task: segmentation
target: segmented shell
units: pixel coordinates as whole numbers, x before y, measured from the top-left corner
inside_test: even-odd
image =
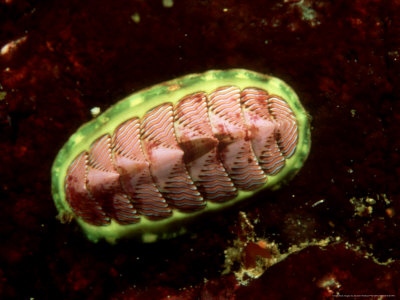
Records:
[[[309,130],[306,115],[295,95],[284,83],[274,78],[243,70],[211,71],[202,75],[191,75],[139,93],[145,95],[162,88],[169,96],[170,100],[154,103],[153,107],[135,113],[135,106],[140,107],[139,102],[124,100],[119,103],[118,115],[124,115],[125,119],[112,130],[101,131],[110,121],[111,113],[93,124],[82,127],[60,153],[62,158],[68,156],[67,162],[62,163],[66,173],[60,181],[60,156],[53,167],[53,180],[56,175],[54,198],[61,213],[71,212],[92,239],[96,240],[100,237],[113,238],[113,230],[116,238],[132,233],[142,234],[145,229],[152,233],[151,224],[164,224],[212,209],[217,209],[247,196],[239,195],[243,191],[255,191],[268,186],[268,182],[275,178],[280,180],[289,174],[287,163],[299,151],[298,159],[301,165],[309,152]],[[201,90],[201,85],[191,84],[189,79],[199,79],[210,82],[210,74],[219,76],[225,80],[213,79],[211,88],[207,85]],[[85,138],[85,129],[92,127],[92,141],[88,147],[77,140]],[[241,83],[240,76],[255,77],[265,84],[260,84],[257,80]],[[100,233],[91,234],[91,228],[109,228]],[[71,145],[83,149],[78,153],[70,151]],[[271,81],[282,86],[268,90]],[[300,167],[293,162],[291,167],[296,170]],[[154,233],[162,232],[158,225]],[[186,84],[190,93],[184,94]],[[130,103],[129,108],[124,102]]]

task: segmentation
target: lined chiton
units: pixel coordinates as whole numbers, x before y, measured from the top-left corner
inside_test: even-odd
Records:
[[[62,219],[75,219],[92,241],[104,238],[110,241],[129,235],[141,236],[144,241],[152,241],[160,237],[169,236],[172,225],[176,229],[187,221],[206,212],[223,208],[249,197],[263,188],[277,188],[300,169],[310,150],[310,129],[307,115],[294,91],[280,79],[246,70],[237,69],[224,71],[211,71],[201,74],[193,74],[160,84],[131,95],[117,103],[97,118],[84,125],[71,137],[58,154],[52,169],[52,190],[55,203]]]

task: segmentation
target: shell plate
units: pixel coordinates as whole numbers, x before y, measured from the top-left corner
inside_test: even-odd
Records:
[[[62,218],[74,218],[81,226],[89,239],[96,241],[101,238],[112,241],[128,235],[141,236],[144,241],[153,241],[160,237],[171,237],[170,226],[176,228],[191,219],[208,211],[217,210],[249,197],[263,188],[276,188],[295,174],[301,167],[308,155],[310,147],[310,133],[307,115],[293,90],[279,79],[250,71],[238,70],[214,71],[182,77],[133,94],[117,103],[97,118],[85,124],[71,137],[58,154],[52,169],[52,188],[54,201]]]

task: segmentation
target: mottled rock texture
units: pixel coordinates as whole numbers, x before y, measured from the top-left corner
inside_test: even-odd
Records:
[[[165,299],[268,299],[329,299],[336,295],[393,295],[399,297],[400,275],[400,153],[400,2],[387,0],[289,1],[206,1],[138,1],[134,0],[96,1],[59,0],[50,1],[0,0],[0,241],[0,296],[5,299]],[[74,224],[63,225],[55,219],[56,211],[50,194],[50,168],[56,153],[70,135],[83,123],[91,119],[90,108],[99,107],[103,110],[132,92],[184,74],[236,67],[250,69],[281,78],[294,88],[312,117],[312,145],[310,157],[301,171],[289,185],[278,191],[261,193],[248,204],[232,209],[192,226],[193,234],[154,244],[141,244],[127,240],[113,247],[105,243],[93,244],[86,240]],[[255,246],[245,247],[244,262],[236,261],[230,273],[222,275],[226,258],[223,250],[238,244],[233,241],[244,239],[238,209],[244,211],[252,227],[251,233],[254,241],[263,240],[274,242],[283,254],[301,244],[302,251],[294,252],[270,268],[260,278],[250,280],[247,286],[240,285],[233,273],[244,266],[250,267],[257,263],[248,261],[251,249],[268,256]],[[328,246],[306,246],[312,242],[328,239]]]

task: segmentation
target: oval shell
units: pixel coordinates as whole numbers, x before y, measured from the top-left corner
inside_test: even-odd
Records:
[[[294,175],[302,166],[309,153],[310,145],[310,132],[308,116],[294,91],[280,79],[246,70],[236,69],[223,71],[211,71],[201,74],[192,74],[157,85],[133,94],[117,103],[95,119],[85,124],[73,134],[58,154],[52,169],[52,189],[53,197],[61,219],[75,219],[90,240],[95,241],[104,238],[111,242],[126,236],[139,236],[146,242],[173,236],[188,221],[207,212],[221,209],[250,197],[256,192],[266,188],[275,189]]]

